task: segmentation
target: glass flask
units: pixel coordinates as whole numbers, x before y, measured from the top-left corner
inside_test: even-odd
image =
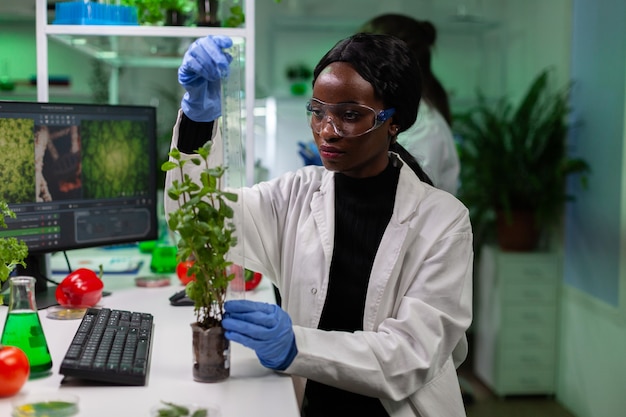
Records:
[[[9,309],[1,339],[0,344],[8,346],[16,346],[23,350],[28,358],[30,366],[30,377],[35,378],[49,373],[52,366],[52,361],[43,329],[39,317],[35,300],[35,278],[27,276],[18,276],[10,278],[10,300]]]

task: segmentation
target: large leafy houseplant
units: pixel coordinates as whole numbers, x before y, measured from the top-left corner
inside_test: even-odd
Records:
[[[28,254],[28,248],[24,242],[13,237],[2,237],[0,240],[0,287],[8,278],[17,265],[26,266],[24,261]],[[3,228],[7,227],[5,218],[15,218],[16,216],[5,201],[0,201],[0,227]],[[0,304],[3,300],[3,296],[0,293]]]
[[[511,223],[515,213],[530,213],[529,217],[534,224],[527,226],[536,231],[537,237],[559,221],[565,202],[573,198],[567,193],[566,180],[572,174],[579,172],[584,186],[589,167],[584,159],[569,157],[566,143],[568,128],[567,117],[569,112],[568,101],[570,85],[554,90],[550,84],[550,70],[543,70],[533,81],[517,107],[504,98],[492,104],[479,92],[477,104],[466,112],[454,117],[454,130],[460,137],[458,148],[461,166],[459,198],[470,208],[474,227],[480,230],[489,230],[500,215],[500,223]],[[521,250],[533,250],[533,244]]]

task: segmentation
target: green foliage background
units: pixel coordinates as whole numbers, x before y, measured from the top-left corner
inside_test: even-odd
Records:
[[[147,124],[143,122],[125,121],[82,121],[80,127],[82,146],[82,162],[83,196],[90,199],[136,195],[140,191],[150,189],[146,174],[150,169],[150,159],[145,156],[148,144]]]
[[[34,136],[34,119],[0,119],[0,155],[4,156],[0,161],[0,198],[5,201],[13,203],[34,201],[35,197]]]

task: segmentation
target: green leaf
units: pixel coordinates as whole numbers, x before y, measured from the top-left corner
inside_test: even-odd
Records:
[[[177,160],[180,160],[181,156],[180,152],[177,148],[173,148],[169,153],[169,155],[173,158]]]
[[[14,237],[6,237],[4,238],[0,238],[0,283],[6,281],[17,265],[27,266],[24,261],[28,255],[28,248],[25,242]],[[5,218],[15,218],[16,216],[5,201],[0,201],[0,227],[5,228],[7,227]]]
[[[185,416],[189,415],[189,410],[187,407],[179,405],[169,402],[162,401],[162,403],[170,407],[176,412],[178,416]]]
[[[192,415],[192,417],[207,417],[208,415],[208,410],[203,408],[196,410]]]
[[[171,161],[165,161],[161,166],[161,170],[164,171],[168,171],[178,167],[179,166],[175,163]]]

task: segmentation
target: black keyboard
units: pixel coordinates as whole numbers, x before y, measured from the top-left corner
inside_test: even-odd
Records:
[[[134,312],[104,308],[88,308],[60,366],[60,373],[66,377],[124,385],[142,386],[146,384],[150,363],[150,354],[153,330],[153,315],[146,313]]]

